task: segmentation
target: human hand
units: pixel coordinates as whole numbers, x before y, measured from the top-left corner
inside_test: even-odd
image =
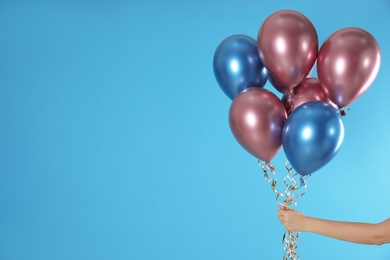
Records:
[[[300,212],[295,210],[287,209],[286,209],[279,205],[278,216],[278,218],[288,231],[305,231],[305,227],[304,229],[305,224],[306,216]]]

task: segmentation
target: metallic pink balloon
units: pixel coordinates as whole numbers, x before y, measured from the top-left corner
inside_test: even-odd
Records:
[[[276,79],[270,74],[268,74],[268,80],[275,89],[279,92],[283,94],[287,92],[290,89],[284,86]]]
[[[269,91],[261,88],[249,88],[248,90],[239,94],[234,100],[230,108],[229,115],[229,123],[233,134],[239,143],[250,153],[257,158],[269,163],[273,157],[277,154],[282,144],[282,130],[287,116],[284,106],[276,95]]]
[[[302,104],[307,102],[314,101],[323,101],[332,104],[336,109],[337,107],[328,97],[322,88],[318,79],[316,78],[305,78],[301,84],[294,88],[290,91],[285,93],[282,98],[282,103],[283,103],[288,114],[289,114],[296,108]]]
[[[319,79],[324,90],[329,97],[337,106],[341,108],[350,104],[363,94],[370,86],[374,80],[379,70],[381,58],[380,49],[374,37],[363,29],[357,28],[344,28],[331,35],[323,44],[319,52],[317,63],[317,71]]]
[[[298,12],[290,10],[285,10],[272,13],[263,23],[258,33],[257,44],[259,55],[262,62],[269,72],[284,86],[288,88],[292,88],[298,85],[310,72],[318,55],[318,39],[317,34],[313,25],[305,16]]]

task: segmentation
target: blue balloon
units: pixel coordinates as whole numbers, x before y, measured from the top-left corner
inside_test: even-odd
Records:
[[[344,128],[341,116],[338,110],[328,103],[319,101],[305,103],[295,109],[289,116],[285,123],[282,136],[283,146],[286,156],[292,166],[299,174],[303,176],[314,173],[334,158],[339,151],[344,137]]]
[[[213,64],[214,74],[219,85],[226,95],[232,100],[241,92],[246,90],[251,87],[263,87],[267,81],[268,76],[268,72],[260,60],[257,49],[257,42],[251,37],[243,35],[234,35],[225,39],[218,47],[214,55]]]

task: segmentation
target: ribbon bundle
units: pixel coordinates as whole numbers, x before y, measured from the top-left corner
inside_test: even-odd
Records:
[[[306,180],[312,175],[308,175],[304,177],[301,176],[297,173],[292,173],[293,168],[292,168],[287,161],[285,166],[288,174],[284,177],[283,182],[285,188],[283,192],[277,191],[276,186],[278,181],[275,170],[275,167],[263,161],[259,160],[258,162],[264,174],[266,180],[271,183],[272,190],[276,195],[276,202],[282,207],[286,210],[293,210],[297,205],[297,199],[301,197],[305,194],[305,191],[299,193],[302,187],[306,190]],[[301,232],[294,232],[286,230],[283,235],[282,242],[285,253],[282,260],[298,260],[299,256],[296,251],[298,244],[298,238]],[[299,175],[299,182],[295,179]],[[269,171],[272,175],[270,178]]]

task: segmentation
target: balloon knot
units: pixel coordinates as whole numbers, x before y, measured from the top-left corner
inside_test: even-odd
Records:
[[[270,164],[267,164],[267,165],[271,172],[274,172],[275,171],[275,167]]]
[[[340,112],[341,116],[346,116],[348,111],[350,110],[350,108],[349,106],[347,110],[345,110],[341,108],[340,107]]]
[[[305,186],[306,184],[306,183],[303,177],[301,175],[300,180],[300,186]]]

